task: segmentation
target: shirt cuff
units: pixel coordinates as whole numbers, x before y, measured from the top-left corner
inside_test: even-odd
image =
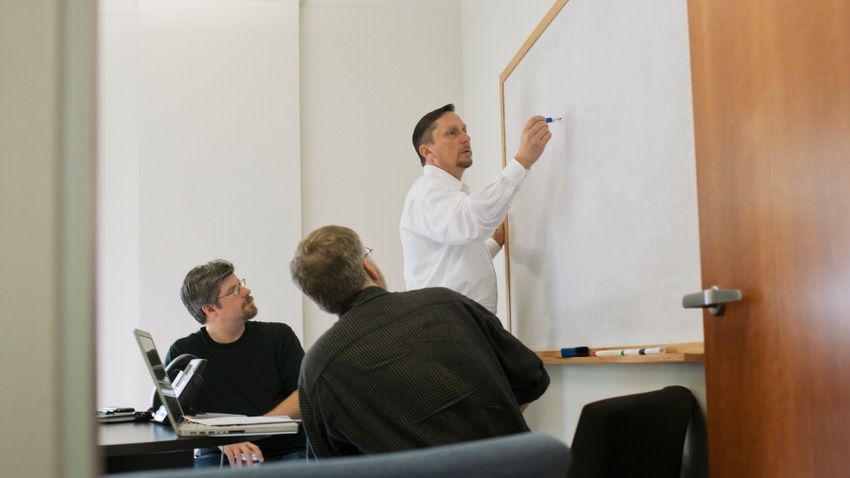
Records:
[[[524,180],[528,172],[516,159],[512,158],[510,160],[502,171],[502,173],[512,185],[517,186]]]
[[[485,246],[487,249],[491,259],[495,258],[495,257],[501,249],[503,247],[497,243],[492,237],[485,240]]]

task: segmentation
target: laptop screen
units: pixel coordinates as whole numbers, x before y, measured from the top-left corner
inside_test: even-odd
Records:
[[[183,412],[179,402],[178,397],[161,361],[160,357],[153,340],[149,333],[136,329],[134,332],[145,360],[154,382],[158,393],[165,407],[173,426],[176,426],[179,421],[183,419]]]

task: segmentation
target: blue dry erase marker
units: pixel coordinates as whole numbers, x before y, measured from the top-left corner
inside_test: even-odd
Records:
[[[558,122],[562,122],[562,118],[560,117],[557,118],[547,117],[546,120],[547,123]]]

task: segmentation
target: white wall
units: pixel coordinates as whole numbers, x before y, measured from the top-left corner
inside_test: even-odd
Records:
[[[459,3],[455,0],[357,1],[305,1],[299,13],[296,2],[166,0],[101,0],[100,103],[98,335],[99,405],[123,404],[144,408],[151,389],[130,332],[136,326],[153,332],[162,353],[173,340],[198,328],[177,299],[181,280],[190,267],[219,256],[235,262],[239,276],[247,278],[261,312],[257,319],[287,322],[302,338],[305,349],[336,320],[303,298],[289,280],[288,261],[303,233],[326,224],[345,224],[360,232],[375,253],[392,290],[404,290],[398,220],[406,191],[422,170],[408,137],[421,114],[451,101],[462,105]]]
[[[178,292],[185,274],[194,266],[218,257],[233,261],[238,276],[246,278],[259,310],[258,320],[287,322],[299,335],[301,331],[300,295],[290,284],[287,263],[279,251],[293,249],[300,239],[300,120],[298,64],[298,2],[292,1],[237,0],[146,0],[140,3],[141,155],[140,181],[141,287],[141,324],[150,330],[163,348],[175,339],[199,328],[180,302]]]
[[[447,103],[454,103],[462,108],[460,12],[457,0],[347,1],[307,0],[301,9],[301,57],[303,234],[325,225],[336,224],[350,227],[359,233],[364,243],[375,250],[374,256],[386,278],[390,290],[404,290],[401,246],[398,231],[398,224],[407,190],[423,170],[411,142],[412,129],[422,115]],[[336,319],[304,299],[305,348],[313,343]],[[291,257],[291,249],[281,251],[282,256]]]
[[[141,326],[140,283],[141,252],[140,237],[140,186],[139,47],[138,2],[102,1],[99,6],[98,19],[100,44],[98,54],[98,92],[100,100],[98,106],[98,228],[97,232],[98,256],[98,383],[98,401],[100,406],[125,403],[140,408],[144,405],[143,398],[151,389],[126,371],[138,369],[138,357],[133,356],[136,346],[129,331]]]
[[[115,404],[146,408],[151,386],[130,331],[137,326],[153,333],[162,354],[174,340],[199,328],[178,299],[183,276],[194,266],[215,258],[229,259],[251,288],[260,312],[258,320],[287,322],[300,336],[302,329],[301,295],[290,283],[286,251],[292,251],[301,237],[299,61],[298,1],[230,0],[145,0],[136,4],[116,0],[104,2],[101,9],[101,121],[99,260],[99,406]]]

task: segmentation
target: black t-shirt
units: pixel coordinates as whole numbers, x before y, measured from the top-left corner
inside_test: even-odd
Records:
[[[210,413],[230,413],[250,415],[263,415],[271,410],[296,390],[300,367],[304,352],[299,340],[287,324],[249,321],[243,334],[237,341],[229,344],[220,344],[213,341],[203,327],[196,332],[175,342],[168,351],[165,358],[165,364],[182,354],[190,354],[208,360],[203,375],[204,381],[197,394],[192,405],[193,410]],[[268,457],[304,449],[305,439],[303,430],[300,426],[296,435],[276,435],[255,442]]]

